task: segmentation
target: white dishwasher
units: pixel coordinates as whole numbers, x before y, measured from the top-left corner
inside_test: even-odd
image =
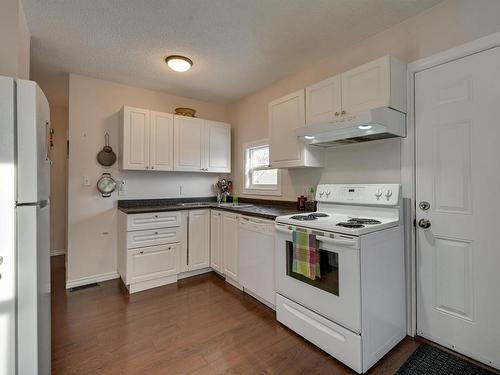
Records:
[[[274,246],[275,242],[274,233],[274,221],[245,216],[241,216],[239,223],[239,282],[243,287],[245,292],[255,297],[270,307],[275,308],[275,288],[274,265]]]

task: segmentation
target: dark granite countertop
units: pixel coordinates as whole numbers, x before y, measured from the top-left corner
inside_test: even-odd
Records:
[[[200,197],[196,198],[151,199],[129,200],[118,200],[118,209],[128,214],[169,211],[191,210],[208,208],[217,209],[234,212],[244,215],[263,218],[273,220],[278,216],[294,214],[299,212],[295,206],[295,202],[257,199],[240,198],[239,203],[243,205],[250,204],[250,206],[234,207],[223,207],[218,205],[214,197]],[[192,202],[200,202],[205,204],[197,206],[187,206],[179,205],[179,203],[190,203]]]

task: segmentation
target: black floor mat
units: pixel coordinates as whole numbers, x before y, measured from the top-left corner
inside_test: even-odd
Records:
[[[493,373],[465,360],[427,344],[419,346],[406,362],[398,370],[397,375],[406,375],[408,374],[417,375],[493,375]]]

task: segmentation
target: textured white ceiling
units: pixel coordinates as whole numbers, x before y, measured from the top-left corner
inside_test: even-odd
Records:
[[[209,101],[227,103],[245,96],[307,66],[312,60],[324,58],[429,8],[442,0],[22,0],[32,37],[32,64],[39,68],[56,72],[72,72]],[[194,67],[186,73],[173,73],[162,60],[168,54],[183,54],[194,60]]]

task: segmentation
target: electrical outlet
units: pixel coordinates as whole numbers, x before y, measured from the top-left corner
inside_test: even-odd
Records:
[[[123,196],[123,195],[127,195],[126,182],[123,178],[121,181],[118,181],[118,195]]]
[[[88,175],[84,175],[83,178],[83,186],[89,186],[91,185],[90,181],[90,177]]]
[[[182,185],[179,185],[179,194],[180,196],[184,195],[184,189]]]

